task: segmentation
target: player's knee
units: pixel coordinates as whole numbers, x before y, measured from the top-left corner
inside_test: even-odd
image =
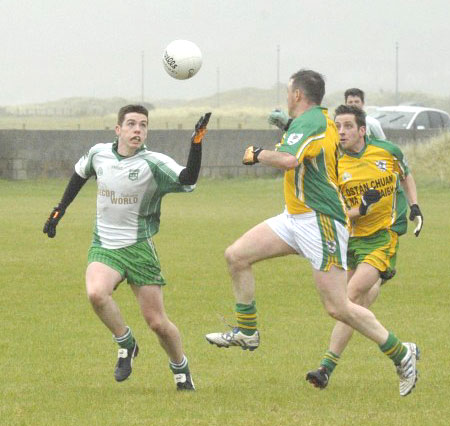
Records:
[[[356,288],[352,288],[348,289],[348,298],[354,303],[361,304],[361,303],[364,299],[365,294],[363,290],[359,288],[355,287]]]
[[[148,321],[148,324],[151,330],[158,335],[160,335],[164,334],[164,329],[163,324],[161,321],[157,321],[153,320],[155,321]]]
[[[346,322],[347,315],[347,311],[341,307],[333,304],[327,304],[326,303],[325,308],[328,314],[334,319],[338,321]]]
[[[227,263],[227,264],[231,266],[232,265],[235,263],[235,258],[236,260],[235,253],[233,247],[234,246],[229,246],[225,251],[224,256]]]
[[[104,306],[107,302],[108,299],[108,295],[102,291],[97,288],[88,288],[87,293],[88,298],[91,304],[98,307]]]
[[[235,246],[236,245],[230,245],[225,251],[225,259],[229,267],[234,269],[238,268],[242,265],[246,264],[245,258],[244,257]]]
[[[163,335],[166,328],[166,324],[162,317],[153,315],[154,314],[149,314],[151,315],[144,315],[146,321],[149,327],[152,331],[158,335]]]
[[[233,245],[231,245],[226,248],[224,255],[227,262],[228,263],[232,262],[232,261],[234,257],[234,249]]]

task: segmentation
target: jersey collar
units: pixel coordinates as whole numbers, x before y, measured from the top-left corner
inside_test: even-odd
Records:
[[[138,149],[136,151],[132,156],[122,156],[122,155],[118,153],[118,138],[116,137],[113,142],[112,146],[112,150],[114,154],[117,158],[120,161],[125,159],[130,158],[134,156],[141,151],[145,149],[147,149],[145,145],[144,144]]]
[[[365,152],[367,148],[368,143],[368,139],[367,134],[364,139],[364,143],[365,141],[363,148],[358,152],[352,152],[344,150],[345,154],[355,158],[361,158],[362,156]]]
[[[318,110],[319,110],[323,111],[325,115],[328,115],[328,110],[327,108],[320,105],[314,105],[304,112],[302,115],[311,111]]]

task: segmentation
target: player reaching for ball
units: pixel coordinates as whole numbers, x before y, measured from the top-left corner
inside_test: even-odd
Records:
[[[349,300],[347,293],[347,247],[349,235],[349,226],[345,204],[338,187],[337,163],[339,142],[339,136],[335,123],[328,117],[327,110],[320,106],[325,92],[325,83],[321,74],[311,70],[301,70],[291,76],[288,84],[287,99],[289,115],[293,120],[275,151],[252,146],[245,150],[243,164],[252,165],[258,162],[284,170],[284,192],[286,208],[284,212],[259,224],[252,228],[226,249],[225,256],[231,277],[236,303],[236,314],[237,326],[229,332],[217,332],[206,335],[207,341],[219,347],[238,347],[255,351],[259,346],[260,338],[257,328],[257,314],[255,302],[255,285],[251,265],[265,259],[293,254],[305,257],[312,263],[314,281],[324,307],[330,316],[348,325],[379,345],[380,349],[399,366],[409,382],[415,381],[415,355],[411,346],[403,344],[395,335],[384,328],[371,311]]]
[[[113,334],[114,339],[119,345],[118,358],[114,373],[116,381],[120,382],[128,378],[132,370],[132,364],[139,351],[135,337],[123,318],[112,296],[113,292],[125,278],[136,297],[142,313],[150,329],[155,332],[161,345],[169,357],[169,363],[178,390],[195,390],[187,359],[183,351],[179,330],[166,315],[163,302],[162,287],[165,282],[152,238],[159,230],[161,201],[165,194],[173,192],[189,192],[193,190],[199,174],[201,164],[202,142],[211,113],[206,114],[197,122],[191,141],[191,146],[186,167],[181,166],[168,156],[148,150],[144,143],[148,133],[148,110],[140,105],[127,105],[120,109],[115,130],[117,136],[114,142],[96,144],[75,164],[75,172],[70,180],[60,203],[55,207],[42,230],[52,239],[56,233],[56,227],[68,207],[88,179],[93,176],[97,178],[97,213],[92,244],[89,250],[86,277],[87,294],[94,310],[100,319]]]

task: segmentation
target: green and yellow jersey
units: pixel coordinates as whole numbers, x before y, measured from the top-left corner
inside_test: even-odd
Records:
[[[404,193],[400,185],[400,180],[404,179],[409,173],[408,166],[401,150],[391,142],[383,140],[369,139],[366,136],[364,148],[359,153],[343,152],[338,161],[338,180],[340,189],[348,209],[359,206],[364,192],[371,188],[377,189],[382,194],[380,201],[372,205],[367,214],[352,220],[351,236],[369,236],[382,229],[390,229],[400,235],[406,233],[407,221],[406,217],[407,207],[407,201]]]
[[[329,118],[327,109],[317,106],[308,110],[292,121],[287,132],[283,136],[281,142],[275,147],[278,152],[287,152],[295,156],[298,161],[298,166],[285,172],[284,179],[284,194],[287,211],[291,214],[300,214],[315,211],[319,212],[343,223],[347,223],[345,205],[339,191],[337,177],[337,164],[339,141],[339,135],[334,122]]]

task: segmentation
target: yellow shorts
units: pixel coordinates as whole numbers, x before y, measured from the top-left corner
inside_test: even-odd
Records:
[[[350,269],[356,269],[357,265],[364,262],[370,264],[381,272],[388,272],[395,269],[396,260],[399,243],[398,234],[390,230],[383,229],[369,236],[361,237],[350,237],[348,247],[347,260]]]

